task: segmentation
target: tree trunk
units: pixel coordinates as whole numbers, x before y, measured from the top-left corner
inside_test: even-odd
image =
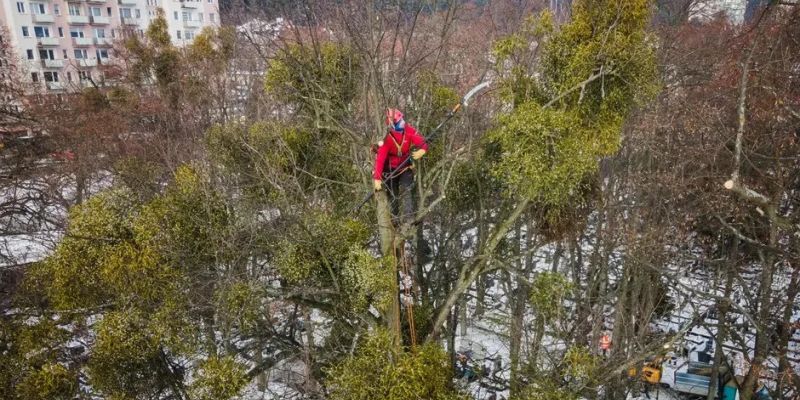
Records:
[[[771,309],[772,287],[774,271],[774,255],[768,252],[765,257],[762,257],[762,268],[758,299],[757,328],[754,350],[754,356],[749,371],[745,377],[740,396],[742,400],[752,400],[756,391],[759,378],[768,355],[771,331],[768,327],[770,319]],[[774,244],[774,240],[770,240],[770,246]],[[773,227],[770,229],[773,231],[777,228]],[[770,236],[774,236],[774,232],[771,232]]]
[[[524,319],[527,302],[530,292],[529,286],[524,278],[518,276],[516,280],[516,288],[512,297],[511,305],[510,338],[510,367],[511,371],[510,384],[510,394],[513,399],[518,394],[522,387],[520,376],[520,367],[522,335],[524,330]]]
[[[789,348],[789,342],[792,336],[791,331],[791,319],[793,315],[793,309],[795,305],[795,300],[800,290],[800,269],[796,268],[792,271],[790,284],[787,290],[786,302],[785,302],[781,323],[783,327],[779,332],[778,345],[777,343],[779,360],[777,388],[778,398],[782,400],[785,398],[786,386],[787,381],[791,382],[791,377],[795,374],[787,356]]]
[[[394,344],[398,349],[402,344],[402,340],[400,328],[401,324],[399,291],[398,280],[398,266],[401,261],[399,258],[400,254],[396,251],[395,232],[391,215],[391,207],[387,197],[385,191],[380,191],[375,193],[377,218],[381,250],[385,260],[390,264],[390,269],[388,272],[394,277],[391,289],[393,302],[389,310],[385,310],[384,320],[386,321],[387,327],[392,334]]]
[[[303,309],[305,330],[306,336],[303,344],[304,362],[304,392],[307,397],[313,397],[313,394],[317,392],[316,382],[314,378],[313,369],[314,362],[312,354],[312,350],[314,346],[314,324],[310,316],[309,310],[305,306]]]
[[[736,272],[736,261],[738,257],[738,240],[734,239],[729,257],[730,262],[728,270],[726,272],[724,292],[722,301],[717,301],[717,334],[715,340],[715,351],[709,388],[707,396],[707,400],[714,400],[718,391],[719,375],[719,369],[723,359],[723,349],[722,344],[727,338],[728,333],[727,316],[730,306],[730,302],[729,298],[731,294],[733,277]],[[731,376],[736,372],[731,369]]]

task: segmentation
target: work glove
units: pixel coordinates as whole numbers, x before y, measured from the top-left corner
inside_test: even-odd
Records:
[[[419,160],[425,153],[426,155],[426,150],[422,149],[418,149],[418,150],[412,152],[411,155],[414,161],[415,160]]]
[[[373,186],[375,191],[379,191],[382,190],[382,182],[383,181],[375,179],[377,180],[373,180]]]

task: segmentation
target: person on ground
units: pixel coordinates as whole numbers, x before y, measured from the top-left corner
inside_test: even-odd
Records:
[[[405,121],[402,112],[396,109],[388,109],[386,113],[386,122],[388,126],[388,132],[385,138],[378,145],[373,175],[373,184],[376,191],[383,190],[384,182],[390,197],[393,216],[402,223],[409,221],[414,213],[414,200],[412,194],[414,175],[410,163],[403,163],[409,156],[414,160],[418,160],[425,155],[428,149],[428,145],[425,140],[412,125]]]

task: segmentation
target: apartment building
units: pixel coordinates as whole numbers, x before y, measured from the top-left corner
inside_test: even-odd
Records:
[[[203,27],[219,25],[218,0],[0,0],[0,23],[7,29],[12,47],[16,50],[17,62],[28,84],[54,91],[65,91],[87,86],[90,79],[98,81],[103,79],[101,66],[114,62],[113,43],[117,40],[132,34],[142,35],[160,8],[164,10],[173,44],[180,46],[192,41],[194,37]]]

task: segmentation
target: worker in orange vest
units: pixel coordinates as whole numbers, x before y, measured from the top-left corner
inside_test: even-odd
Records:
[[[603,355],[603,356],[607,356],[609,350],[611,346],[611,340],[610,336],[607,331],[601,337],[599,341],[599,346]]]

